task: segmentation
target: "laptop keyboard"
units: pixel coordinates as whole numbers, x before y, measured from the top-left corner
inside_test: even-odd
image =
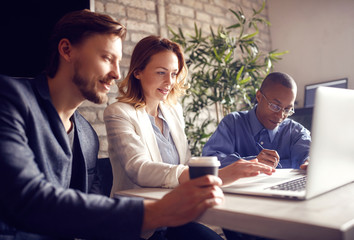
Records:
[[[301,191],[305,189],[306,185],[306,176],[303,176],[303,177],[287,182],[270,187],[269,189],[274,190],[294,191]]]

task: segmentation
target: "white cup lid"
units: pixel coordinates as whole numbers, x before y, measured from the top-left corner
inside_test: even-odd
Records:
[[[216,156],[204,156],[202,157],[191,157],[188,163],[189,166],[203,166],[207,167],[210,166],[214,166],[218,167],[220,166],[220,162],[218,160]]]

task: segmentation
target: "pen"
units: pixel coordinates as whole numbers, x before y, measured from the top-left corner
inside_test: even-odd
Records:
[[[260,143],[256,142],[256,143],[263,151],[264,148]],[[278,163],[278,164],[281,169],[282,167],[282,165],[280,163],[280,159]]]
[[[263,151],[264,148],[260,143],[256,142],[256,143]]]

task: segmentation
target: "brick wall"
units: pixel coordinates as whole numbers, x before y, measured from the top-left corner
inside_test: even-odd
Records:
[[[144,37],[153,34],[165,37],[170,37],[168,30],[168,26],[175,30],[181,27],[185,33],[194,32],[194,22],[198,27],[202,27],[204,34],[209,33],[209,27],[217,28],[219,25],[228,26],[234,23],[234,17],[228,9],[237,10],[240,6],[248,16],[252,12],[252,8],[258,9],[262,4],[262,0],[95,0],[95,11],[108,14],[126,26],[127,26],[128,32],[126,40],[123,44],[123,58],[121,64],[121,68],[122,78],[126,75],[128,68],[131,54],[134,47],[137,42]],[[103,112],[107,104],[97,105],[86,101],[79,110],[90,123],[92,124],[98,135],[100,140],[100,150],[99,157],[108,157],[108,147],[105,128],[103,120]],[[260,25],[260,37],[263,43],[261,47],[266,50],[270,50],[270,33],[267,27]],[[114,102],[117,95],[117,87],[113,86],[109,94],[109,100],[108,104]],[[263,17],[268,18],[267,13],[267,9],[265,9]]]

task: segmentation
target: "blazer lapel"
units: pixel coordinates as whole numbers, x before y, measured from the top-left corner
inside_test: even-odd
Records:
[[[184,132],[183,126],[178,120],[178,116],[174,116],[174,115],[169,108],[162,103],[159,104],[161,105],[159,105],[163,115],[167,122],[170,129],[170,132],[179,155],[181,164],[185,164],[186,160],[186,153],[187,149],[186,142],[186,138]]]
[[[141,135],[143,136],[143,140],[149,151],[151,157],[153,161],[158,162],[162,162],[162,160],[160,152],[157,143],[154,131],[153,130],[150,120],[147,113],[146,114],[145,108],[143,108],[137,110],[137,117],[139,124]]]
[[[91,144],[87,144],[86,141],[93,141],[93,139],[87,139],[87,138],[83,132],[81,131],[81,127],[80,123],[77,119],[76,112],[75,113],[73,119],[75,126],[75,133],[74,146],[75,150],[74,155],[76,163],[75,162],[76,166],[80,166],[79,168],[84,170],[80,176],[75,176],[76,180],[80,182],[83,188],[84,189],[80,189],[81,191],[88,192],[88,185],[87,166],[86,161],[83,152],[90,152],[85,148],[91,146]]]

